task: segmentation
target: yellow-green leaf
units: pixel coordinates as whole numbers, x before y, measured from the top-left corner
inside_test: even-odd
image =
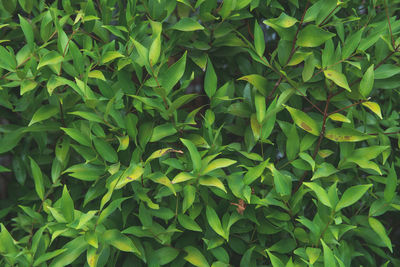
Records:
[[[117,51],[109,51],[107,52],[106,52],[102,58],[102,64],[108,63],[109,62],[117,58],[125,57],[119,52]]]
[[[345,89],[350,92],[351,92],[351,90],[348,84],[346,76],[342,73],[339,72],[335,70],[329,70],[329,69],[324,71],[325,77],[330,80],[331,80],[337,85]]]
[[[206,259],[202,254],[197,248],[190,246],[188,246],[184,248],[184,250],[187,254],[184,259],[190,263],[191,264],[198,267],[209,267],[209,265]]]
[[[99,79],[105,81],[106,81],[105,77],[101,71],[97,70],[94,70],[88,73],[88,77],[91,78]]]
[[[327,117],[335,121],[338,121],[348,123],[352,122],[347,118],[347,117],[342,114],[338,113],[335,113],[330,115]]]
[[[55,115],[59,112],[59,108],[56,107],[51,105],[47,105],[40,107],[34,114],[28,126],[30,126],[36,123],[50,118]]]
[[[224,185],[218,178],[210,176],[204,176],[199,179],[199,184],[205,186],[211,186],[216,187],[220,189],[226,193],[228,193],[227,192]]]
[[[369,217],[368,220],[371,227],[378,235],[391,252],[393,252],[392,245],[391,241],[386,232],[385,228],[380,221],[373,217]]]
[[[204,175],[216,169],[224,168],[229,166],[237,162],[237,161],[225,158],[220,158],[218,159],[217,159],[208,164],[208,166],[200,173],[203,175]]]
[[[367,102],[363,102],[362,105],[368,108],[373,112],[381,119],[383,119],[382,117],[381,110],[380,106],[377,103],[368,101]]]
[[[327,138],[333,141],[340,142],[356,142],[366,140],[371,138],[375,138],[375,136],[370,136],[372,135],[365,134],[354,129],[346,128],[334,128],[326,131],[325,136]]]
[[[301,128],[306,131],[314,135],[319,136],[319,128],[316,122],[304,112],[290,107],[289,106],[285,106],[286,108],[290,113],[294,122]]]
[[[254,86],[262,95],[267,96],[267,91],[268,83],[267,79],[257,74],[252,74],[250,75],[244,76],[238,79],[239,80],[243,80],[248,82]]]

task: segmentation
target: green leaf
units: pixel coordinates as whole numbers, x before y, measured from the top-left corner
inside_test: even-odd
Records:
[[[315,192],[316,195],[320,202],[326,206],[331,207],[332,207],[332,204],[330,202],[329,197],[326,191],[319,185],[313,182],[307,182],[302,184],[308,187]]]
[[[392,244],[390,239],[386,233],[385,228],[380,221],[373,217],[369,217],[368,220],[369,224],[371,227],[378,235],[384,243],[389,249],[393,254],[393,251]]]
[[[206,210],[206,215],[208,223],[215,232],[222,237],[227,240],[228,238],[223,228],[222,227],[221,222],[217,214],[213,208],[207,205]]]
[[[78,129],[72,128],[61,128],[63,127],[59,128],[62,130],[69,136],[74,140],[83,145],[86,146],[90,147],[91,146],[91,142],[89,138],[85,135],[82,134]]]
[[[367,97],[368,97],[373,88],[375,76],[374,78],[374,65],[372,64],[366,71],[363,76],[359,86],[359,89],[362,96]]]
[[[65,248],[61,249],[57,249],[53,251],[45,253],[41,255],[34,261],[33,265],[34,267],[39,266],[43,263],[63,253],[68,250]]]
[[[74,205],[73,200],[70,195],[66,186],[65,184],[63,190],[63,191],[61,199],[61,211],[65,219],[69,222],[73,221],[74,217]]]
[[[375,138],[375,136],[368,135],[351,128],[334,128],[326,131],[325,136],[327,138],[333,141],[338,142],[356,142],[366,140],[371,138]]]
[[[183,198],[182,209],[182,213],[184,213],[193,205],[196,195],[196,189],[195,187],[190,185],[186,185],[183,189],[184,199]]]
[[[266,100],[264,96],[256,92],[254,101],[255,103],[257,120],[261,125],[264,120],[266,111]]]
[[[144,172],[144,168],[139,164],[131,164],[124,172],[119,179],[119,180],[115,186],[115,189],[119,189],[125,186],[127,183],[138,180],[142,175]]]
[[[40,168],[33,158],[29,157],[30,161],[30,166],[32,171],[32,175],[34,180],[35,188],[36,192],[41,200],[44,200],[44,195],[45,191],[43,178],[41,169]]]
[[[101,80],[106,81],[106,79],[103,73],[99,70],[92,70],[94,71],[90,71],[88,74],[88,77],[91,78],[93,78]]]
[[[24,18],[18,14],[18,16],[20,20],[20,25],[24,34],[31,51],[33,51],[34,45],[34,35],[32,26],[30,22],[29,22]]]
[[[69,176],[85,181],[93,181],[97,180],[100,176],[104,174],[104,167],[88,164],[82,163],[84,164],[77,164],[70,167],[63,172],[64,173],[70,173]]]
[[[384,191],[384,198],[386,202],[391,202],[393,199],[396,193],[397,183],[397,175],[394,166],[394,164],[393,163],[389,170],[389,172],[386,179],[386,185]]]
[[[217,77],[214,68],[210,59],[208,57],[207,66],[207,67],[204,80],[204,89],[208,97],[211,98],[213,97],[216,91],[217,87]]]
[[[154,256],[157,260],[158,264],[163,265],[165,265],[169,263],[175,259],[179,254],[179,250],[171,247],[163,247],[157,250],[152,253],[152,257]]]
[[[338,113],[335,113],[330,115],[327,117],[335,121],[343,122],[347,123],[351,123],[351,122],[347,117],[342,114]]]
[[[336,265],[336,263],[334,255],[332,251],[325,243],[321,238],[320,240],[323,247],[324,261],[324,266],[327,267],[335,267]]]
[[[245,175],[243,179],[244,184],[249,185],[259,177],[261,176],[261,175],[264,171],[268,163],[268,160],[263,162],[262,163],[257,165],[257,166],[250,168],[249,169]]]
[[[325,162],[322,163],[322,164],[318,166],[316,171],[312,177],[311,179],[312,181],[318,179],[318,178],[327,177],[332,175],[338,172],[338,171],[332,164]]]
[[[237,161],[225,158],[219,158],[209,163],[205,169],[200,173],[203,175],[204,175],[214,170],[227,167],[232,165],[236,163]]]
[[[290,176],[284,174],[277,170],[278,169],[273,168],[272,171],[275,188],[276,192],[282,196],[287,196],[291,194],[292,186],[292,181]]]
[[[242,258],[240,262],[240,267],[247,267],[251,266],[251,259],[252,253],[255,247],[254,246],[246,250],[246,252],[244,253]]]
[[[43,67],[49,65],[54,65],[59,63],[63,61],[64,57],[57,52],[55,51],[50,51],[44,55],[40,60],[38,65],[37,66],[37,70],[38,70]]]
[[[179,214],[178,216],[178,220],[181,225],[186,229],[193,231],[202,232],[202,230],[200,226],[190,217],[184,214]]]
[[[118,162],[118,157],[117,153],[114,149],[109,143],[102,139],[97,137],[93,138],[93,143],[97,151],[103,159],[109,162],[114,163]]]
[[[257,21],[258,20],[255,20],[254,25],[254,43],[255,49],[258,55],[261,57],[263,56],[265,49],[265,41],[263,32],[260,26]]]
[[[372,188],[372,184],[367,184],[365,185],[359,185],[353,186],[347,189],[346,190],[343,194],[336,207],[336,211],[338,211],[342,209],[343,208],[350,206],[359,200],[367,191],[371,186]]]
[[[374,78],[377,79],[386,79],[391,77],[400,73],[400,67],[392,64],[382,64],[380,67],[375,70],[374,74]]]
[[[287,109],[291,115],[293,120],[296,124],[298,126],[304,130],[314,135],[319,136],[319,128],[316,122],[304,112],[290,107],[289,106],[285,106],[286,110]]]
[[[210,176],[204,176],[199,178],[199,184],[205,186],[209,186],[216,187],[220,189],[226,193],[228,193],[227,192],[224,185],[218,178]]]
[[[331,80],[337,85],[345,89],[350,92],[351,92],[351,90],[348,84],[346,76],[342,73],[339,72],[335,70],[334,70],[329,69],[324,71],[325,77],[330,80]]]
[[[269,19],[268,21],[280,27],[285,28],[289,28],[294,25],[297,21],[297,19],[287,15],[286,13],[281,13],[281,15],[277,18]]]
[[[156,142],[164,138],[172,135],[178,132],[172,123],[167,123],[165,124],[159,125],[154,128],[153,131],[151,138],[149,142]]]
[[[368,101],[367,102],[363,102],[362,105],[366,107],[376,114],[380,119],[383,119],[380,106],[377,103]]]
[[[176,195],[176,192],[174,187],[170,180],[169,181],[168,177],[161,173],[155,173],[149,177],[152,181],[165,186],[169,188],[174,195]]]
[[[244,76],[238,79],[239,80],[243,80],[248,82],[254,86],[263,96],[267,96],[268,92],[267,94],[268,81],[267,79],[257,74],[253,74],[245,76]]]
[[[189,151],[193,166],[193,170],[196,172],[198,172],[201,168],[201,158],[199,153],[196,147],[191,141],[186,139],[180,138],[181,142],[186,146]]]
[[[30,126],[36,123],[50,118],[55,115],[59,112],[59,108],[51,105],[46,105],[41,107],[34,113],[34,114],[28,126]]]
[[[306,253],[308,257],[309,261],[310,264],[314,264],[319,257],[321,253],[321,249],[317,248],[307,247],[306,249]]]
[[[153,41],[150,47],[149,52],[149,62],[151,66],[155,65],[158,61],[160,55],[161,49],[161,36],[159,35],[157,35]]]
[[[125,198],[120,198],[113,201],[102,211],[101,212],[96,223],[99,224],[100,224],[109,216],[119,207],[122,205],[120,204],[129,198],[130,197],[123,197]]]
[[[305,47],[317,47],[321,45],[334,36],[336,35],[332,33],[324,30],[314,25],[309,24],[311,25],[308,25],[303,29],[299,31],[297,42],[296,42],[298,46]]]
[[[185,50],[185,52],[181,58],[164,72],[160,77],[161,83],[163,87],[166,91],[166,94],[170,94],[169,93],[172,89],[179,81],[182,77],[185,71],[186,61],[187,52]]]
[[[20,87],[20,94],[21,96],[30,91],[34,90],[36,88],[37,84],[37,82],[33,80],[23,80]]]
[[[61,248],[66,250],[65,251],[59,255],[53,260],[49,266],[54,267],[61,267],[66,266],[70,264],[76,260],[87,248],[89,246],[87,242],[85,242],[84,237],[85,236],[80,236],[67,243]]]
[[[201,25],[195,20],[191,18],[187,17],[188,18],[183,18],[181,19],[175,24],[170,28],[175,30],[189,32],[199,30],[204,30],[204,27]]]
[[[209,267],[209,265],[206,259],[198,249],[194,247],[190,246],[186,246],[184,249],[184,250],[187,254],[184,259],[191,264],[198,267]]]
[[[356,49],[358,46],[361,40],[362,34],[364,30],[365,27],[362,28],[348,37],[346,39],[345,43],[343,47],[342,54],[342,59],[346,59],[349,58]]]
[[[266,251],[268,255],[270,260],[273,267],[284,267],[284,265],[280,259],[276,256],[272,254],[272,253],[268,251],[270,250],[266,250]]]
[[[132,241],[131,239],[121,233],[121,231],[116,229],[112,229],[104,232],[102,236],[104,241],[109,244],[121,251],[128,252],[132,252],[141,255],[140,251],[138,249]]]
[[[15,71],[17,64],[15,56],[8,51],[5,47],[1,46],[0,47],[0,68],[5,69],[9,71]]]
[[[117,51],[109,51],[105,53],[102,58],[102,62],[100,63],[105,64],[117,58],[125,57],[119,52]]]

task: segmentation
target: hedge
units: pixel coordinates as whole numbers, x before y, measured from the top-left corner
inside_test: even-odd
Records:
[[[0,5],[0,205],[0,266],[213,266],[274,266],[400,266],[400,200],[397,187],[397,173],[400,169],[399,66],[400,39],[399,0],[338,1],[334,0],[70,0],[1,0]]]

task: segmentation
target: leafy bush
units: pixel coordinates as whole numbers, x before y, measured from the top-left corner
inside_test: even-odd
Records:
[[[86,1],[2,0],[0,6],[0,138],[1,203],[0,264],[6,266],[187,266],[400,266],[399,241],[400,199],[396,189],[399,164],[399,79],[400,21],[397,17],[400,1],[261,0],[90,0]]]

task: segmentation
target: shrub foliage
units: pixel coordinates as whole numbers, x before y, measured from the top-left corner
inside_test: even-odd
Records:
[[[86,1],[2,0],[0,6],[0,165],[2,192],[0,206],[0,265],[5,266],[237,266],[400,266],[399,241],[400,198],[397,194],[397,171],[399,167],[399,134],[400,22],[397,18],[400,0],[370,0],[362,1],[306,0],[90,0]]]

